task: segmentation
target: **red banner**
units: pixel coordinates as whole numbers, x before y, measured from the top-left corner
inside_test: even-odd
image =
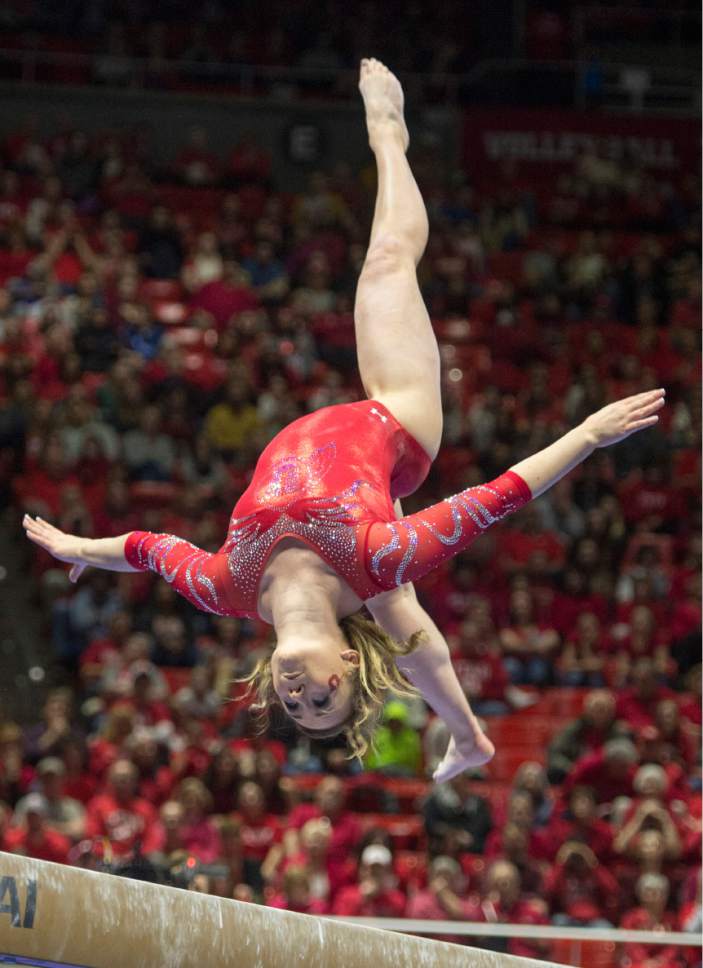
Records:
[[[470,110],[466,112],[464,135],[465,161],[473,177],[479,181],[486,179],[500,162],[514,160],[525,173],[551,177],[559,167],[570,167],[586,152],[596,149],[607,158],[626,163],[630,161],[665,176],[675,176],[700,170],[700,125],[693,120],[604,114],[576,111],[507,109],[497,108],[492,110]]]

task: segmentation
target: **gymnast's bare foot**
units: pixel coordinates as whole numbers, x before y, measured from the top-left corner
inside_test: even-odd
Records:
[[[403,91],[399,81],[391,71],[378,60],[372,58],[361,60],[359,87],[364,101],[370,146],[374,151],[379,140],[385,134],[399,136],[405,152],[409,146],[409,136],[404,117],[404,100]]]
[[[492,742],[482,732],[478,732],[471,738],[458,743],[452,735],[445,755],[433,774],[433,780],[437,783],[445,782],[465,771],[482,765],[489,761],[495,755],[495,749]]]

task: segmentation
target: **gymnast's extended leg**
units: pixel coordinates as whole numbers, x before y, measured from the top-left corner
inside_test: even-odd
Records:
[[[355,309],[355,323],[359,370],[367,396],[383,403],[434,459],[439,448],[442,430],[439,352],[428,314],[423,302],[416,276],[416,266],[423,254],[427,240],[428,224],[424,203],[405,155],[408,145],[408,135],[403,116],[403,92],[395,76],[380,62],[372,59],[362,61],[359,86],[364,100],[370,145],[376,157],[378,176],[377,196],[369,247],[357,289]]]

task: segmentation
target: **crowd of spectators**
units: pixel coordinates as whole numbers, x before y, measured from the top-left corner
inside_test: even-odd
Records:
[[[367,768],[381,778],[371,786],[334,741],[318,745],[296,735],[280,716],[266,735],[253,734],[246,703],[230,684],[266,646],[268,630],[258,622],[198,614],[149,574],[118,576],[89,570],[76,588],[47,556],[31,554],[26,563],[61,686],[50,691],[38,723],[0,723],[0,848],[82,866],[132,869],[198,890],[300,911],[579,925],[700,928],[700,513],[698,505],[700,260],[699,183],[692,175],[656,182],[646,171],[587,156],[547,185],[507,166],[480,192],[461,171],[445,186],[430,156],[414,158],[429,210],[432,234],[419,277],[441,346],[446,424],[443,450],[409,510],[496,475],[612,398],[664,385],[669,399],[659,427],[595,458],[417,589],[449,641],[460,682],[491,730],[530,715],[555,690],[590,688],[581,713],[552,722],[543,763],[536,742],[516,773],[463,776],[434,790],[421,782],[442,750],[441,727],[419,703],[390,702]],[[243,144],[229,160],[215,157],[199,129],[156,182],[139,139],[91,139],[79,130],[45,141],[23,130],[5,140],[0,178],[0,489],[3,505],[41,516],[71,533],[110,536],[138,528],[176,533],[211,551],[219,548],[236,495],[246,486],[258,453],[280,428],[311,409],[358,398],[352,308],[372,203],[372,182],[340,164],[293,197],[272,182],[270,160],[255,144]],[[623,968],[697,963],[676,949],[630,945],[618,955]],[[513,939],[503,944],[516,954],[548,955],[548,943]]]

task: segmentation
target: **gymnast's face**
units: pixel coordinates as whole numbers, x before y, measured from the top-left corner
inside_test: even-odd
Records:
[[[358,666],[359,657],[356,650],[350,649],[343,638],[338,642],[312,638],[308,635],[299,637],[286,637],[285,641],[279,641],[272,655],[271,664],[274,689],[289,716],[304,728],[312,730],[324,730],[332,728],[346,720],[351,711],[353,666]]]

